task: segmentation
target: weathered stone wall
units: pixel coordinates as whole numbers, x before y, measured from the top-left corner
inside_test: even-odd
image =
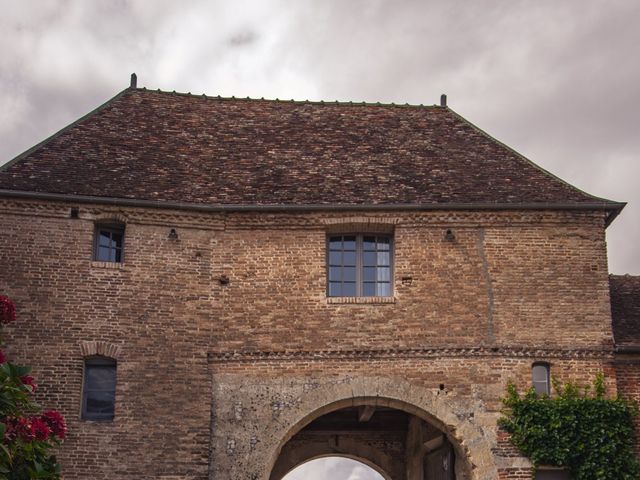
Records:
[[[547,360],[558,378],[589,381],[597,370],[611,371],[611,326],[603,219],[600,213],[526,212],[391,212],[365,216],[333,213],[284,214],[196,213],[80,205],[80,219],[69,219],[69,204],[4,200],[0,205],[0,290],[16,300],[20,321],[7,329],[8,353],[18,361],[32,364],[39,382],[38,397],[43,404],[61,409],[68,419],[71,433],[60,454],[66,479],[188,479],[267,478],[277,450],[292,427],[325,402],[340,401],[357,382],[372,382],[361,395],[380,396],[402,402],[443,423],[468,457],[474,479],[508,478],[505,467],[529,468],[518,459],[496,456],[495,421],[506,379],[515,378],[522,387],[529,385],[531,361]],[[394,298],[392,303],[337,303],[326,298],[325,245],[327,232],[381,230],[394,230]],[[90,342],[99,341],[118,358],[116,418],[111,424],[79,421],[83,357]],[[126,222],[124,263],[118,266],[91,261],[94,222],[116,216]],[[346,389],[341,395],[310,394],[336,382]],[[450,243],[443,238],[445,229],[453,229],[456,239]],[[242,401],[242,420],[230,416]],[[217,279],[222,274],[229,276],[230,284],[222,286]],[[176,228],[179,240],[168,239],[169,229]],[[301,403],[289,408],[287,401],[299,398]],[[615,376],[611,375],[610,390],[615,391]],[[384,392],[371,385],[386,385]]]

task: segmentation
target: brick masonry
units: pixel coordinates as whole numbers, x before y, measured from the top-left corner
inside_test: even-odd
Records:
[[[530,386],[530,368],[533,361],[549,361],[555,378],[588,383],[598,371],[605,371],[609,391],[638,396],[638,370],[614,361],[603,212],[389,212],[367,215],[343,213],[202,213],[80,204],[80,219],[69,219],[71,204],[3,199],[0,203],[0,291],[16,301],[19,321],[5,330],[8,354],[14,359],[32,365],[39,383],[38,400],[45,406],[59,408],[68,418],[70,434],[59,453],[65,479],[267,479],[280,449],[302,424],[326,407],[368,398],[411,411],[436,424],[454,443],[457,456],[465,465],[464,478],[477,480],[531,478],[531,467],[496,429],[502,395],[510,378],[522,388]],[[394,299],[386,303],[335,303],[326,299],[325,244],[328,231],[394,231]],[[79,420],[84,355],[103,353],[118,359],[115,421],[100,423]],[[117,265],[92,262],[94,222],[117,217],[126,223],[124,263]],[[455,231],[455,241],[443,240],[446,228]],[[176,241],[167,237],[172,227],[179,233]],[[229,277],[228,286],[218,282],[221,275]]]

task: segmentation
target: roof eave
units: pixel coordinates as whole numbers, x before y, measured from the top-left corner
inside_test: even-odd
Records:
[[[0,189],[0,197],[75,203],[90,203],[106,205],[151,208],[184,210],[208,212],[229,212],[252,211],[274,212],[335,211],[378,211],[401,210],[423,211],[446,210],[495,210],[538,210],[601,211],[607,212],[606,227],[619,214],[626,204],[619,202],[543,202],[521,203],[444,203],[422,204],[259,204],[244,205],[240,204],[199,204],[182,202],[106,197]]]

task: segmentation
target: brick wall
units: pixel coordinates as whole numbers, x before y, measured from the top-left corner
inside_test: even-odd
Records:
[[[212,214],[81,205],[79,219],[69,219],[69,204],[5,200],[0,203],[0,291],[16,300],[19,321],[5,331],[9,356],[32,366],[40,385],[37,398],[46,406],[60,408],[69,420],[70,434],[60,454],[66,479],[173,478],[223,478],[246,478],[247,471],[215,447],[221,434],[235,429],[211,416],[228,401],[211,406],[219,373],[271,385],[287,378],[342,378],[356,375],[406,379],[422,388],[438,390],[441,383],[455,397],[475,404],[479,418],[487,414],[495,436],[495,416],[506,381],[514,377],[522,387],[529,386],[531,361],[548,360],[558,378],[588,382],[599,369],[612,373],[610,350],[612,345],[606,255],[601,213],[529,212],[392,212],[367,216],[340,214]],[[325,244],[327,231],[393,229],[395,246],[394,303],[332,303],[326,300]],[[84,344],[98,340],[119,347],[116,417],[112,424],[79,421]],[[116,216],[126,221],[124,264],[115,267],[91,261],[94,222]],[[270,399],[250,398],[256,409],[272,409]],[[279,440],[261,439],[264,459]],[[456,239],[450,243],[443,239],[445,229],[453,229]],[[232,464],[236,477],[217,469]],[[250,360],[233,361],[233,352],[239,352]],[[168,239],[169,229],[176,228],[179,240]],[[231,283],[222,286],[217,278],[227,274]],[[615,391],[615,376],[610,374],[609,389]],[[264,425],[263,436],[275,432]]]

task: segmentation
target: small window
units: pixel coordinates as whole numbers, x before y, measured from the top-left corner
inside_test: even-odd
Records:
[[[105,262],[123,262],[124,225],[120,224],[100,224],[96,226],[94,244],[94,260]]]
[[[532,367],[532,380],[533,386],[537,394],[542,395],[550,395],[550,368],[549,364],[540,362],[541,363],[534,363]]]
[[[332,235],[328,236],[327,269],[327,295],[331,297],[388,297],[392,295],[392,238],[388,235],[364,234],[351,234],[349,235]]]
[[[82,418],[86,420],[95,420],[108,421],[113,420],[115,408],[116,368],[116,361],[110,358],[104,357],[89,357],[85,359],[84,372],[84,378],[82,402]]]
[[[539,469],[535,474],[535,480],[572,480],[568,472],[564,470],[560,469]]]

